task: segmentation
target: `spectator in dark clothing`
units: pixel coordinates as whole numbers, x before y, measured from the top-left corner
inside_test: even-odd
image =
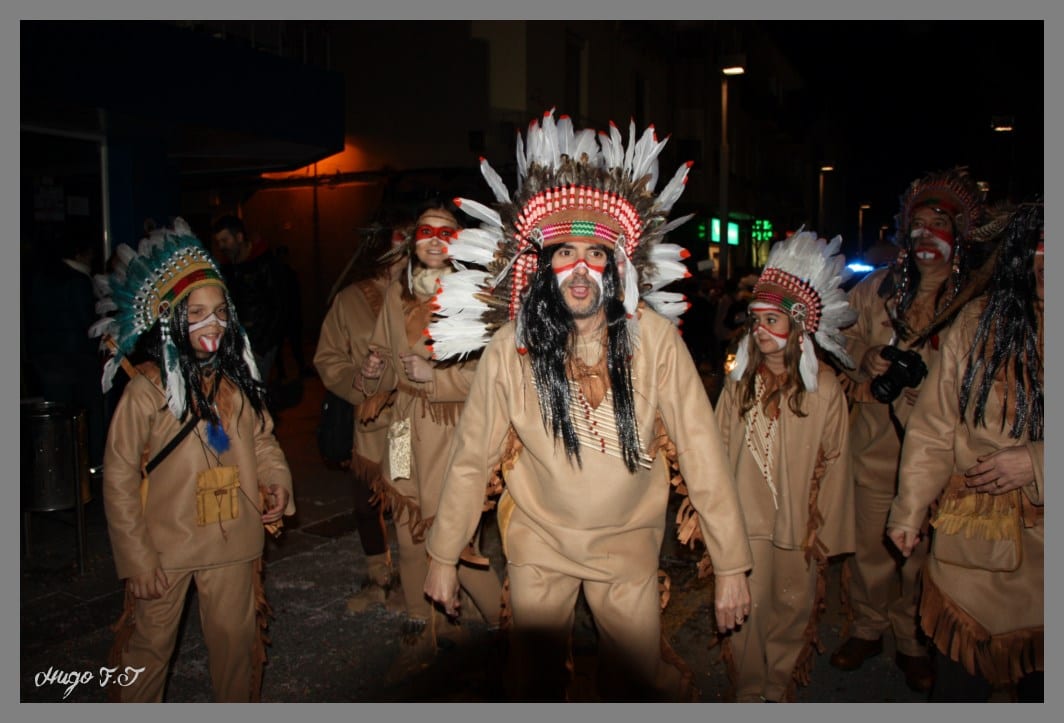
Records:
[[[89,466],[96,469],[102,464],[104,441],[106,435],[103,397],[100,379],[102,369],[97,342],[88,336],[89,328],[96,321],[95,298],[91,276],[91,267],[95,254],[95,245],[88,235],[72,234],[53,257],[45,262],[32,278],[29,305],[26,315],[28,350],[37,392],[47,401],[62,403],[85,411],[88,441]]]
[[[713,358],[712,348],[715,343],[713,329],[715,307],[708,294],[709,279],[690,278],[683,291],[690,305],[687,311],[683,314],[681,330],[684,341],[697,366],[711,363]]]
[[[276,360],[276,367],[280,378],[286,377],[284,358],[284,347],[287,342],[296,365],[298,374],[303,377],[312,376],[316,371],[305,362],[303,343],[303,323],[301,299],[301,288],[297,272],[288,264],[289,248],[285,245],[280,245],[274,251],[283,279],[283,307],[285,318],[282,328],[281,338]]]
[[[714,331],[720,347],[721,357],[725,359],[729,353],[734,353],[738,340],[746,330],[747,316],[747,308],[754,286],[758,279],[758,271],[751,269],[740,269],[725,285],[724,293],[718,303],[714,324]]]
[[[240,321],[250,340],[253,354],[262,382],[268,384],[282,338],[286,316],[284,308],[284,276],[280,265],[261,238],[253,243],[246,234],[243,222],[235,216],[227,215],[216,220],[212,228],[214,238],[224,258],[221,268]]]

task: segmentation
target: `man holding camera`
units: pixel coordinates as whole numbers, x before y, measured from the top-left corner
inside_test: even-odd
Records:
[[[843,579],[852,608],[853,634],[831,655],[830,664],[842,670],[856,670],[867,659],[883,652],[883,633],[890,629],[894,636],[897,666],[905,673],[906,683],[914,690],[929,691],[935,679],[925,643],[916,637],[917,577],[927,555],[927,544],[919,546],[907,560],[899,557],[885,534],[885,525],[896,488],[902,437],[920,385],[938,351],[938,333],[949,324],[958,309],[985,286],[985,248],[970,239],[986,214],[981,192],[963,168],[928,175],[912,182],[903,197],[896,221],[895,243],[901,248],[892,265],[872,273],[853,288],[848,301],[859,312],[858,321],[845,331],[849,353],[859,366],[843,381],[852,403],[850,443],[856,488],[855,493],[857,541],[855,558],[848,560]]]

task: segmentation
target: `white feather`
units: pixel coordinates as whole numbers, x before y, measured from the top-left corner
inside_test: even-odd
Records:
[[[682,293],[661,291],[657,291],[643,295],[643,300],[658,313],[667,318],[674,324],[679,324],[680,317],[690,306],[685,297]]]
[[[749,362],[749,351],[751,340],[751,334],[748,332],[739,339],[735,357],[734,366],[729,374],[729,378],[736,381],[740,380],[745,372]]]
[[[636,316],[636,312],[639,300],[638,270],[629,260],[622,244],[618,243],[615,250],[616,263],[618,270],[622,272],[623,276],[622,280],[624,297],[623,304],[629,318]]]
[[[501,228],[502,225],[501,218],[498,212],[478,202],[471,199],[461,198],[456,198],[455,202],[462,211],[484,223]]]
[[[799,364],[799,370],[804,384],[807,390],[812,392],[816,390],[818,385],[819,363],[816,354],[813,342],[808,333],[803,333],[801,339],[802,352]]]
[[[493,261],[503,237],[499,229],[479,228],[467,228],[460,231],[455,239],[449,246],[448,250],[452,259],[486,266]]]
[[[656,202],[656,206],[663,212],[668,212],[683,193],[684,192],[690,167],[689,163],[684,163],[677,170],[672,178],[659,195]]]
[[[482,174],[492,191],[497,201],[501,203],[511,203],[511,198],[508,190],[498,173],[493,169],[486,159],[482,158],[480,162],[480,169]]]

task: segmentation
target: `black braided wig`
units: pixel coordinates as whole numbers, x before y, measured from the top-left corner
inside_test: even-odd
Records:
[[[545,429],[550,424],[553,436],[563,441],[567,457],[581,466],[580,445],[570,417],[570,394],[567,372],[567,362],[575,335],[575,321],[560,292],[551,264],[551,257],[560,246],[554,245],[541,250],[538,265],[520,309],[520,324],[540,398],[540,408]],[[619,297],[620,283],[614,255],[609,254],[603,276],[603,296],[607,327],[607,365],[612,392],[616,427],[626,468],[635,473],[640,454],[630,370],[630,343],[625,309]]]
[[[1015,407],[1015,417],[1009,435],[1019,440],[1025,433],[1032,442],[1044,439],[1043,376],[1044,364],[1039,347],[1038,313],[1035,306],[1038,302],[1033,260],[1044,226],[1043,206],[1041,201],[1021,206],[1011,218],[1001,237],[999,254],[987,292],[987,302],[979,320],[962,383],[959,401],[960,414],[964,417],[974,397],[973,423],[985,426],[985,407],[995,380],[1009,367],[1012,373],[1011,389],[1006,389],[1003,402],[1002,429],[1008,416],[1004,413],[1012,402]]]

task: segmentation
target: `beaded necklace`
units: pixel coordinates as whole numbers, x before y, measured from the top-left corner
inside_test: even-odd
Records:
[[[755,402],[746,413],[745,442],[766,481],[771,492],[775,509],[779,509],[779,492],[773,480],[772,468],[773,464],[773,452],[778,431],[777,423],[779,411],[772,415],[762,408],[766,385],[762,373],[755,373]]]

